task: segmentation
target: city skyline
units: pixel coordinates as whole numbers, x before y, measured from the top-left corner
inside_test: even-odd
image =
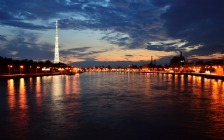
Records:
[[[98,65],[126,66],[131,63],[141,65],[149,63],[152,55],[158,64],[169,63],[170,58],[179,54],[181,50],[186,59],[223,59],[224,43],[223,38],[224,19],[222,6],[224,2],[220,0],[213,2],[209,0],[200,0],[196,1],[190,0],[180,0],[176,1],[162,0],[141,0],[137,1],[127,0],[122,1],[116,0],[98,0],[94,1],[82,0],[65,0],[45,1],[41,0],[37,1],[19,0],[16,3],[10,0],[2,0],[0,3],[0,27],[1,31],[0,36],[0,56],[16,59],[31,59],[39,61],[46,60],[54,61],[55,31],[55,21],[58,20],[59,28],[59,36],[60,60],[64,63],[82,67]]]

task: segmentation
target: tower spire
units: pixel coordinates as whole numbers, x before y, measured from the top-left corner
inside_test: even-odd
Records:
[[[56,30],[55,43],[55,50],[54,59],[54,63],[59,63],[60,62],[59,59],[59,51],[58,38],[59,38],[58,35],[58,20],[56,20]]]

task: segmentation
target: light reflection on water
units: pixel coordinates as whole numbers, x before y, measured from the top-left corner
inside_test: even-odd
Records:
[[[207,79],[200,77],[185,75],[162,74],[124,73],[84,73],[80,75],[78,73],[74,76],[49,76],[43,77],[0,80],[0,87],[1,91],[0,96],[0,119],[1,123],[0,130],[0,137],[12,139],[87,139],[93,138],[102,139],[197,139],[224,139],[224,82],[220,80]]]
[[[8,102],[9,108],[14,108],[15,102],[16,101],[15,96],[14,84],[14,80],[12,79],[11,79],[7,81],[8,89]]]
[[[35,92],[34,93],[36,97],[36,101],[37,107],[40,107],[41,105],[41,95],[42,97],[41,88],[41,82],[40,77],[36,77],[35,80],[36,78],[36,84],[32,87],[36,88],[34,90]]]

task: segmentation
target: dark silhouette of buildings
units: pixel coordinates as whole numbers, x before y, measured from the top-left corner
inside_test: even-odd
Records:
[[[42,70],[42,68],[50,68],[52,73],[53,72],[54,72],[56,68],[61,68],[70,67],[66,65],[67,64],[61,63],[55,64],[48,60],[44,61],[46,62],[40,61],[39,62],[35,61],[26,59],[22,60],[14,60],[11,58],[1,57],[0,55],[0,74],[27,74],[40,73],[44,72]]]
[[[170,61],[170,65],[169,63],[170,67],[179,67],[183,66],[185,62],[185,58],[183,56],[181,50],[180,52],[180,56],[174,56]]]

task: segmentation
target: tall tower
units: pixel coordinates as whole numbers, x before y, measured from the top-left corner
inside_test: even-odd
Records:
[[[55,50],[54,59],[54,63],[59,63],[60,62],[59,59],[59,49],[58,38],[59,40],[58,33],[58,22],[56,19],[56,30],[55,43]]]

